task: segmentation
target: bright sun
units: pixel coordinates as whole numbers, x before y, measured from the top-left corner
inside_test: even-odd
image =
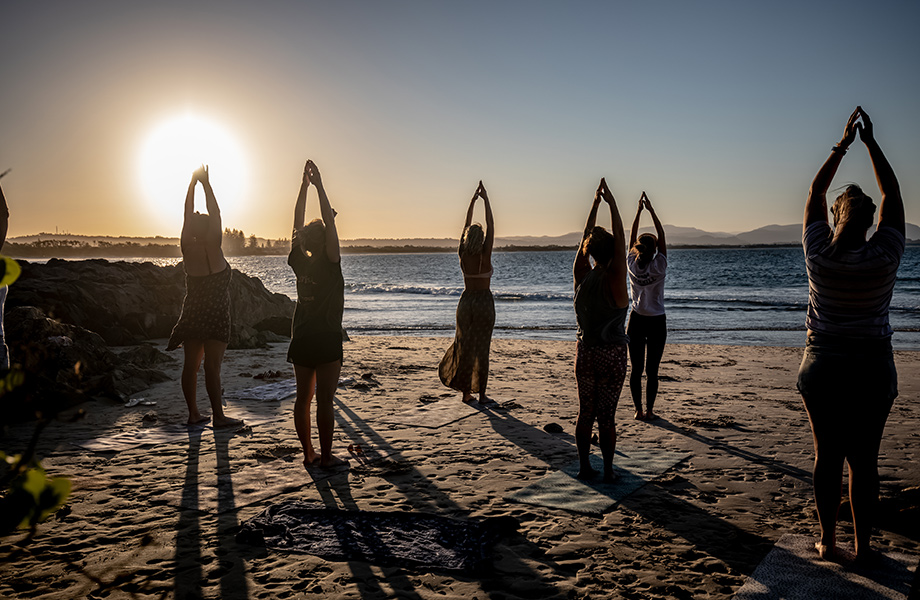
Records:
[[[232,134],[218,123],[190,114],[164,120],[150,132],[141,149],[138,163],[142,188],[162,226],[181,227],[185,195],[193,171],[202,164],[208,165],[211,184],[220,207],[224,226],[235,228],[234,218],[240,215],[247,182],[246,162],[243,150]],[[196,194],[196,210],[206,212],[203,190],[199,185]],[[179,235],[176,231],[167,235]]]

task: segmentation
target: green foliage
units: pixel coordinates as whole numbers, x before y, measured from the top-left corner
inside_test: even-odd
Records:
[[[18,528],[33,528],[60,508],[68,498],[71,488],[71,482],[65,478],[48,478],[39,461],[34,458],[34,450],[38,435],[47,422],[40,418],[40,423],[36,429],[32,442],[25,454],[9,455],[0,450],[0,488],[7,487],[6,491],[0,498],[0,534],[8,533]],[[20,367],[15,366],[0,379],[0,398],[23,384],[26,376]],[[18,275],[18,264],[3,256],[7,274],[11,271],[10,262]]]
[[[38,461],[34,459],[29,460],[21,455],[10,456],[0,450],[0,461],[5,462],[9,469],[6,479],[11,476],[11,481],[5,495],[0,500],[0,533],[7,533],[17,528],[30,528],[45,520],[62,506],[68,497],[71,489],[71,482],[65,478],[58,477],[49,479]]]

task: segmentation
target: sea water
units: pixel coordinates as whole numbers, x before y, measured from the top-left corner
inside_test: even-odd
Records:
[[[669,342],[747,345],[804,346],[808,286],[801,247],[780,248],[739,248],[671,249],[665,293]],[[352,334],[453,336],[456,307],[463,285],[456,253],[426,253],[422,254],[343,254],[342,266],[346,287],[344,325]],[[497,310],[494,337],[575,340],[572,273],[573,250],[540,252],[495,252],[492,257],[495,273],[491,282]],[[900,267],[890,312],[895,348],[920,350],[920,247],[908,247]],[[268,289],[297,299],[294,277],[283,256],[230,257],[231,266],[261,279]]]

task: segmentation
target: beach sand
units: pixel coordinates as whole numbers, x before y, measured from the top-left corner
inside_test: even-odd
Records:
[[[346,344],[343,374],[359,383],[338,391],[335,448],[344,457],[348,445],[360,444],[351,472],[316,481],[305,471],[291,416],[293,401],[232,400],[226,412],[257,421],[244,432],[175,436],[155,445],[98,453],[74,445],[116,433],[185,422],[186,410],[179,388],[180,361],[169,369],[173,379],[138,395],[157,404],[129,408],[102,400],[84,405],[87,417],[74,423],[55,422],[44,431],[38,450],[49,475],[70,477],[74,487],[66,509],[39,527],[33,539],[23,533],[0,538],[0,597],[23,598],[490,598],[731,598],[783,534],[818,534],[811,493],[812,444],[809,425],[794,383],[802,349],[792,348],[668,345],[661,368],[662,382],[656,410],[662,419],[649,423],[635,421],[627,387],[621,397],[617,422],[619,448],[680,450],[690,456],[600,516],[513,502],[504,497],[575,461],[573,432],[577,406],[573,367],[575,342],[494,340],[489,393],[502,408],[458,413],[468,415],[439,427],[399,424],[398,413],[460,402],[459,395],[438,383],[437,364],[450,339],[362,336]],[[463,518],[513,516],[521,527],[494,547],[491,572],[473,576],[448,575],[284,553],[237,543],[237,527],[271,504],[295,498],[366,511],[417,511]],[[897,352],[900,390],[886,430],[880,462],[883,514],[874,542],[881,549],[920,555],[920,404],[920,352]],[[222,370],[226,395],[266,383],[250,376],[275,369],[291,377],[283,343],[266,350],[229,350]],[[26,424],[9,430],[3,450],[20,451],[32,428]],[[563,426],[561,434],[543,431],[550,422]],[[200,407],[206,407],[202,377]]]

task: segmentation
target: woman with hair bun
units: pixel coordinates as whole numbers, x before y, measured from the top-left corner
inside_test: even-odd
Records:
[[[460,265],[464,280],[464,288],[456,312],[456,337],[439,364],[439,378],[445,386],[462,392],[462,401],[468,403],[474,401],[473,392],[479,393],[478,402],[483,405],[495,405],[486,395],[489,371],[489,358],[492,332],[495,320],[494,300],[490,288],[490,281],[493,271],[491,256],[494,238],[494,224],[492,211],[486,190],[481,180],[470,202],[459,246]],[[480,224],[471,222],[476,202],[480,197],[483,201],[486,220],[485,232]]]
[[[630,385],[631,395],[636,409],[635,418],[639,420],[652,420],[658,417],[653,411],[658,389],[658,372],[667,337],[667,328],[663,297],[667,265],[667,249],[664,229],[645,192],[643,190],[631,231],[629,249],[626,260],[630,286],[631,308],[627,329],[631,366]],[[648,210],[656,227],[657,236],[647,233],[637,236],[642,209]],[[644,412],[642,401],[642,378],[643,368],[646,374],[646,401]]]
[[[578,329],[575,369],[579,408],[576,424],[575,437],[580,466],[577,478],[590,479],[598,475],[598,471],[591,466],[590,457],[592,430],[596,419],[598,426],[598,442],[602,453],[604,482],[612,482],[616,478],[612,464],[616,444],[615,415],[626,372],[628,338],[624,330],[629,302],[626,284],[626,256],[624,229],[614,198],[603,177],[595,194],[594,201],[586,223],[583,239],[573,265],[573,275],[575,292],[574,305]],[[609,204],[612,233],[595,225],[598,208],[602,200]]]
[[[836,545],[836,524],[841,501],[842,470],[845,459],[849,470],[849,496],[855,532],[856,559],[862,563],[871,555],[870,540],[879,493],[878,455],[885,424],[898,390],[897,375],[892,351],[889,307],[899,264],[905,248],[905,222],[904,207],[897,179],[874,136],[872,121],[860,106],[849,117],[842,140],[836,144],[812,183],[805,206],[803,240],[809,287],[806,348],[796,381],[811,423],[815,448],[814,493],[821,534],[815,548],[823,559],[838,560],[844,557]],[[866,236],[874,221],[875,205],[858,185],[849,185],[832,206],[833,227],[828,223],[826,193],[843,157],[857,134],[866,146],[881,193],[877,231],[867,241]]]

